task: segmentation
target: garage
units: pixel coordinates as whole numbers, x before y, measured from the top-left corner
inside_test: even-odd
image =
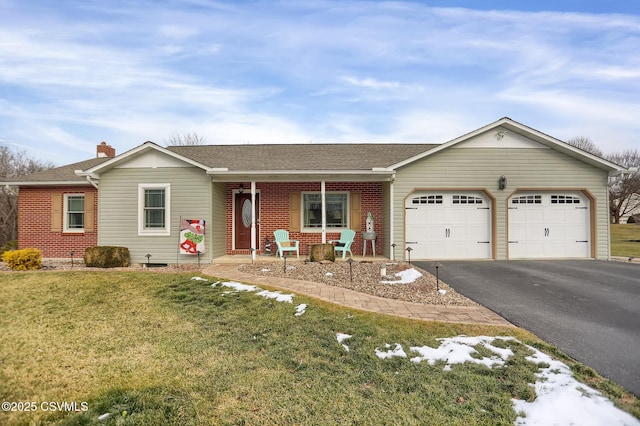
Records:
[[[541,258],[591,258],[590,217],[590,200],[581,192],[547,191],[545,192],[518,192],[513,195],[508,202],[508,233],[509,259]]]
[[[411,248],[411,259],[492,259],[491,226],[491,202],[488,196],[482,191],[440,191],[436,192],[414,192],[405,200],[406,248]]]

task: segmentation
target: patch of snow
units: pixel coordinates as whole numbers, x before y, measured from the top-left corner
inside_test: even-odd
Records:
[[[270,272],[270,269],[268,268],[263,268],[262,267],[261,272]]]
[[[325,275],[328,277],[333,277],[334,274],[331,272],[327,272]]]
[[[282,294],[281,292],[277,291],[271,291],[263,290],[257,293],[255,293],[259,296],[264,297],[270,299],[274,299],[279,302],[283,302],[292,303],[294,294]]]
[[[413,362],[418,363],[426,360],[430,365],[434,365],[436,361],[444,361],[448,364],[460,364],[466,362],[476,363],[485,365],[490,368],[496,365],[504,365],[505,361],[514,353],[509,349],[502,349],[491,345],[494,339],[513,340],[509,338],[481,336],[474,337],[458,336],[453,338],[437,339],[442,342],[438,348],[433,348],[428,346],[416,347],[411,347],[410,350],[419,353],[419,356],[409,359]],[[481,345],[493,352],[497,356],[477,358],[473,358],[472,354],[479,354],[474,348],[474,346]]]
[[[442,295],[444,295],[448,292],[445,290],[441,289],[437,291]]]
[[[295,316],[300,316],[304,314],[308,305],[306,304],[301,304],[296,307],[296,311]]]
[[[198,276],[195,276],[190,279],[192,280],[203,281],[207,281],[209,280]]]
[[[111,415],[111,413],[106,413],[104,414],[103,414],[99,416],[98,415],[98,420],[101,421],[108,419]]]
[[[385,359],[395,357],[401,357],[406,358],[407,356],[406,352],[405,352],[400,344],[396,343],[394,348],[392,350],[390,344],[385,344],[386,351],[379,350],[377,347],[375,350],[375,354],[381,359]]]
[[[380,281],[381,283],[386,284],[409,284],[414,282],[418,279],[424,275],[414,268],[410,268],[395,274],[396,277],[400,278],[399,280],[389,281]]]
[[[619,409],[608,399],[592,388],[577,381],[573,376],[569,367],[532,347],[526,346],[535,353],[525,359],[536,364],[544,363],[549,367],[540,367],[540,372],[536,374],[537,380],[535,384],[536,398],[533,402],[512,399],[513,406],[517,415],[515,426],[547,425],[594,425],[617,425],[640,426],[640,421],[627,412]],[[513,356],[513,351],[508,348],[499,348],[492,344],[496,340],[519,342],[514,337],[496,337],[480,336],[476,337],[458,336],[451,338],[436,339],[442,343],[438,348],[424,347],[410,347],[411,351],[419,352],[420,356],[409,359],[413,362],[427,361],[431,365],[440,360],[447,362],[444,371],[450,371],[453,364],[468,362],[479,363],[491,368],[495,365],[503,366],[509,357]],[[383,359],[401,355],[401,346],[397,344],[394,349],[385,351],[375,350],[377,356]],[[479,359],[470,356],[478,352],[473,348],[479,344],[496,355]],[[392,345],[386,344],[388,350]]]
[[[342,333],[338,333],[336,334],[337,340],[340,344],[341,343],[346,352],[348,352],[350,351],[349,347],[345,344],[342,343],[343,341],[352,337],[352,335],[350,335]]]
[[[579,382],[574,378],[570,369],[567,365],[551,357],[530,346],[526,346],[535,353],[525,359],[536,364],[545,363],[550,367],[541,367],[540,373],[536,373],[537,380],[535,384],[536,398],[533,402],[512,399],[514,409],[518,415],[515,425],[594,425],[640,425],[640,421],[631,415],[619,409],[608,399],[592,388]]]
[[[238,292],[241,291],[253,292],[258,290],[259,288],[255,286],[240,283],[238,282],[231,281],[227,282],[221,282],[222,286],[231,288]]]

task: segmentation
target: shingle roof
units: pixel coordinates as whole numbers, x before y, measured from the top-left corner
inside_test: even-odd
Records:
[[[436,147],[438,144],[366,144],[294,144],[234,145],[215,145],[171,146],[166,149],[212,168],[227,168],[232,171],[327,170],[369,170],[373,168],[390,166]]]
[[[70,182],[74,181],[81,182],[86,182],[86,178],[75,174],[75,170],[85,170],[100,164],[110,159],[106,157],[100,157],[87,160],[39,172],[34,173],[16,178],[15,179],[16,182],[34,183],[43,182]]]
[[[231,171],[270,171],[293,170],[309,171],[338,170],[360,170],[367,171],[392,165],[434,148],[438,144],[363,144],[285,144],[235,145],[211,145],[171,146],[166,149],[210,168],[225,168]],[[16,178],[14,182],[30,184],[65,182],[85,182],[86,178],[75,174],[75,170],[87,170],[103,163],[111,158],[99,157]]]

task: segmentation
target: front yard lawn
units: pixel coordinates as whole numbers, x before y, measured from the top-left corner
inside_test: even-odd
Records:
[[[632,224],[611,224],[611,256],[640,257],[640,225]]]
[[[534,336],[520,329],[411,321],[355,311],[295,295],[293,304],[279,302],[275,293],[255,294],[191,278],[193,274],[173,274],[146,272],[79,272],[1,273],[2,300],[0,304],[0,400],[35,404],[21,406],[23,410],[0,413],[1,424],[173,424],[177,425],[242,424],[445,424],[449,425],[514,424],[516,418],[512,398],[533,401],[537,367],[525,358],[533,353],[525,344],[540,349],[569,365],[576,376],[583,379],[630,412],[640,415],[639,401],[586,367],[575,363]],[[379,356],[400,345],[407,350],[414,345],[438,347],[437,338],[460,336],[513,336],[520,342],[495,340],[498,352],[510,348],[514,353],[503,366],[489,367],[475,363],[456,364],[449,369],[445,362],[412,362],[407,358]],[[492,358],[491,348],[477,347],[476,359]]]

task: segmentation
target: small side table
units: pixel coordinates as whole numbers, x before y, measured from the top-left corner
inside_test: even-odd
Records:
[[[370,241],[372,245],[372,256],[375,257],[376,253],[375,240],[376,242],[376,233],[374,232],[363,232],[363,257],[366,256],[367,241]]]

